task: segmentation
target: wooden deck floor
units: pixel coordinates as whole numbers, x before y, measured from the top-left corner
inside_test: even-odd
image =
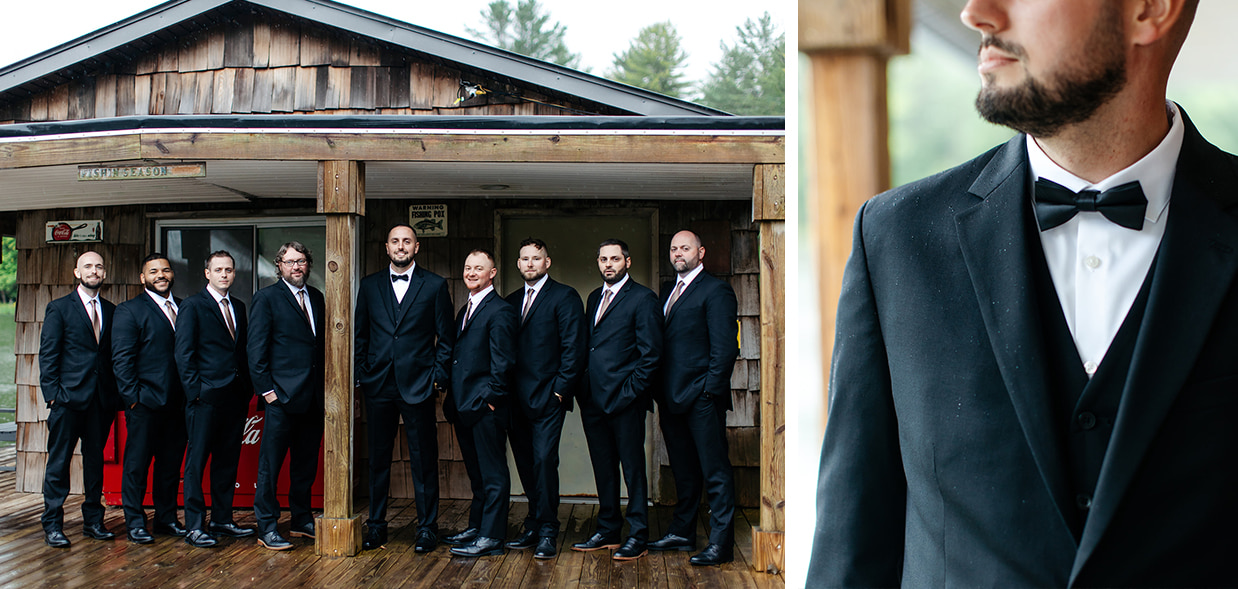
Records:
[[[783,576],[753,572],[748,564],[751,557],[751,528],[757,517],[756,510],[744,510],[737,520],[736,562],[719,567],[691,567],[686,552],[654,553],[637,561],[619,564],[611,560],[609,550],[583,554],[567,548],[592,533],[596,505],[564,504],[559,512],[566,525],[560,536],[560,554],[555,560],[533,560],[531,550],[508,551],[502,556],[469,559],[453,557],[443,545],[428,555],[416,555],[412,549],[414,530],[404,528],[416,515],[410,500],[393,501],[390,542],[383,549],[363,552],[355,558],[322,558],[315,556],[312,543],[296,539],[293,551],[275,552],[261,548],[252,540],[221,539],[221,546],[214,549],[193,549],[177,538],[158,536],[152,545],[134,545],[123,539],[101,542],[81,536],[80,496],[72,496],[66,504],[65,530],[73,545],[65,551],[45,546],[39,522],[42,506],[42,495],[15,492],[15,473],[0,471],[0,589],[23,587],[244,587],[283,588],[312,587],[426,587],[515,588],[522,587],[741,588],[782,589]],[[461,529],[467,520],[466,501],[445,501],[439,525],[445,530]],[[652,538],[660,537],[670,515],[669,507],[651,509]],[[528,504],[514,501],[509,520],[509,535],[514,536]],[[123,533],[123,515],[118,507],[108,509],[105,524],[116,533]],[[237,511],[238,523],[253,526],[253,511]],[[0,450],[0,464],[12,464],[11,449]],[[280,529],[286,533],[286,513]]]

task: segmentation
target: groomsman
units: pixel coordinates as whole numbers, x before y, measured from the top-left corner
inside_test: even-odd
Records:
[[[581,414],[599,497],[598,529],[588,540],[572,545],[573,550],[590,551],[606,548],[618,548],[613,555],[614,560],[634,560],[647,554],[648,528],[648,493],[644,449],[646,412],[651,409],[650,392],[662,345],[662,324],[656,295],[647,287],[637,284],[627,273],[631,263],[628,246],[619,239],[602,241],[597,253],[598,265],[604,284],[590,294],[585,317],[589,324],[586,384],[580,398]],[[628,489],[627,517],[629,538],[620,546],[621,529],[619,469]]]
[[[404,420],[418,519],[418,531],[414,547],[415,553],[430,553],[438,543],[437,521],[439,496],[437,427],[435,391],[448,385],[450,359],[456,335],[447,281],[415,263],[414,258],[420,247],[415,231],[409,225],[399,224],[389,230],[385,248],[390,261],[389,267],[366,277],[360,283],[355,313],[355,368],[365,397],[369,447],[370,511],[363,540],[363,549],[376,549],[387,542],[386,516],[392,454],[401,416]]]
[[[445,540],[457,545],[450,550],[454,555],[474,557],[501,554],[506,533],[510,480],[506,455],[506,429],[510,420],[508,380],[513,361],[514,334],[518,320],[517,313],[494,291],[493,280],[497,273],[493,255],[485,250],[473,250],[466,259],[462,278],[470,293],[457,318],[458,332],[452,358],[451,384],[444,407],[445,416],[453,425],[471,484],[472,496],[467,530]]]
[[[320,445],[323,433],[324,381],[324,321],[325,299],[321,291],[307,284],[312,262],[309,249],[299,242],[293,241],[281,245],[274,260],[281,278],[275,283],[258,291],[252,300],[247,351],[253,390],[265,401],[265,424],[260,448],[254,506],[259,544],[271,550],[288,550],[293,545],[276,530],[280,509],[276,496],[276,482],[286,455],[290,455],[290,487],[288,492],[291,537],[315,538],[315,531],[311,508],[311,488],[316,478]]]
[[[233,520],[233,501],[244,426],[253,389],[250,380],[247,353],[247,321],[244,303],[229,296],[229,290],[235,276],[235,261],[229,252],[221,250],[210,254],[206,260],[204,273],[208,284],[202,291],[184,300],[178,317],[175,353],[178,370],[186,397],[186,426],[188,433],[188,446],[184,469],[184,507],[187,531],[186,542],[195,547],[211,547],[217,545],[212,533],[234,537],[247,537],[254,534],[254,529],[238,527]],[[210,463],[211,503],[211,518],[208,532],[202,478],[208,459]]]
[[[670,261],[677,274],[676,281],[664,284],[661,291],[664,329],[659,416],[677,492],[677,502],[667,535],[649,545],[650,550],[694,550],[702,488],[706,492],[710,508],[710,540],[703,551],[689,559],[692,565],[719,565],[733,560],[735,493],[726,435],[726,412],[731,409],[730,376],[738,354],[737,333],[737,300],[731,285],[703,271],[705,250],[696,234],[690,231],[681,231],[673,236],[670,248]]]
[[[171,294],[175,274],[167,257],[156,251],[143,260],[140,278],[144,292],[116,307],[112,343],[113,366],[120,396],[124,404],[127,434],[123,458],[122,501],[130,542],[142,544],[153,542],[143,505],[152,460],[154,465],[150,488],[155,510],[154,532],[185,537],[186,530],[176,517],[181,471],[186,449],[185,398],[174,359],[175,328],[180,304]]]
[[[87,252],[79,256],[73,272],[80,284],[73,292],[48,304],[42,328],[39,357],[41,391],[49,409],[48,424],[48,452],[43,490],[45,507],[41,520],[46,543],[53,548],[69,548],[70,542],[63,532],[63,505],[69,490],[69,471],[73,452],[80,439],[82,453],[84,500],[82,507],[85,537],[108,541],[116,536],[103,525],[104,509],[101,502],[103,479],[103,448],[119,405],[112,369],[110,343],[115,305],[99,296],[99,289],[106,276],[103,258],[97,252]]]
[[[520,243],[518,267],[526,284],[509,294],[505,300],[514,309],[520,310],[521,316],[516,334],[515,363],[512,373],[513,410],[509,438],[518,473],[528,501],[529,509],[522,534],[506,545],[513,549],[524,549],[536,546],[534,558],[547,559],[556,556],[556,540],[559,530],[559,448],[565,413],[572,409],[572,398],[579,381],[584,349],[583,304],[575,289],[552,279],[548,274],[552,262],[546,245],[541,239],[529,238]]]

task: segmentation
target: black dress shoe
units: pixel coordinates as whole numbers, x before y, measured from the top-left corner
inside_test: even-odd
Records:
[[[311,539],[315,539],[315,530],[314,523],[312,522],[302,525],[294,525],[290,526],[290,537],[295,538],[302,537]]]
[[[695,550],[695,544],[694,540],[668,533],[662,538],[647,545],[650,551],[666,551],[670,550],[689,551]]]
[[[503,542],[499,539],[478,536],[472,543],[466,546],[458,546],[451,549],[453,555],[469,557],[476,557],[498,555],[503,555]]]
[[[454,546],[464,546],[469,545],[478,537],[479,532],[478,528],[470,527],[459,533],[443,538],[443,543]]]
[[[611,549],[620,547],[620,541],[616,538],[608,538],[599,533],[596,533],[584,542],[576,543],[572,545],[572,550],[586,552],[602,549]]]
[[[127,533],[128,541],[139,544],[147,544],[152,543],[154,539],[150,532],[143,527],[138,527],[134,528],[129,528]]]
[[[217,544],[217,540],[207,533],[201,530],[192,530],[185,535],[185,542],[190,545],[197,548],[206,548],[215,547]]]
[[[613,560],[620,561],[625,561],[634,560],[644,556],[648,553],[646,542],[630,537],[613,555]]]
[[[370,550],[379,548],[387,543],[387,528],[384,526],[368,526],[367,524],[364,534],[362,546],[362,550]]]
[[[698,566],[717,566],[734,560],[732,549],[724,547],[718,544],[711,543],[703,550],[689,559],[690,564]]]
[[[257,542],[262,546],[271,550],[281,551],[293,548],[293,544],[284,538],[276,531],[272,531],[265,534],[260,535]]]
[[[428,553],[434,550],[438,543],[438,539],[434,532],[427,529],[423,529],[418,531],[417,539],[414,548],[416,553]]]
[[[153,530],[157,533],[180,537],[184,537],[188,532],[180,522],[175,521],[165,524],[156,523]]]
[[[61,530],[51,530],[45,532],[45,541],[48,546],[55,548],[69,548],[71,544],[68,538],[63,533]]]
[[[250,528],[246,528],[238,526],[234,522],[222,523],[211,522],[208,528],[209,532],[213,534],[222,535],[237,538],[249,537],[255,534],[257,530]]]
[[[86,537],[98,540],[111,540],[115,538],[115,533],[111,532],[102,523],[97,523],[95,524],[88,524],[84,526],[83,532]]]
[[[538,537],[536,533],[531,530],[526,530],[515,539],[512,541],[506,543],[506,547],[510,549],[525,549],[535,547],[538,543]]]
[[[550,559],[555,557],[557,553],[555,538],[549,537],[543,537],[539,539],[534,555],[534,558],[539,559]]]

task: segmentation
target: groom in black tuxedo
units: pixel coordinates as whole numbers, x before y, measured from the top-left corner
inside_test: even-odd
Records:
[[[363,549],[377,549],[388,541],[386,516],[392,455],[401,415],[404,419],[418,520],[414,550],[418,553],[432,552],[438,541],[438,454],[435,392],[447,386],[452,349],[456,336],[451,301],[446,280],[415,263],[414,257],[419,250],[417,235],[411,226],[400,224],[390,228],[385,246],[390,266],[364,278],[359,287],[354,321],[356,377],[365,394],[369,454],[370,510],[363,541]]]
[[[972,0],[963,11],[963,21],[981,33],[979,110],[984,117],[1022,132],[1008,143],[952,170],[878,196],[861,208],[839,303],[829,407],[818,489],[818,522],[808,578],[818,586],[1234,586],[1238,579],[1231,557],[1235,550],[1238,431],[1232,424],[1238,400],[1238,160],[1206,142],[1179,106],[1165,99],[1167,78],[1194,16],[1197,0],[1049,0],[1034,3]]]

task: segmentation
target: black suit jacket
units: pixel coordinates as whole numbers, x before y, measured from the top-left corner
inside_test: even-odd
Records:
[[[251,302],[247,348],[252,385],[256,395],[261,396],[271,390],[275,391],[278,403],[292,414],[323,408],[325,301],[322,292],[311,286],[306,285],[316,329],[311,330],[299,303],[287,284],[282,279],[257,292]]]
[[[113,368],[121,400],[126,408],[139,403],[150,409],[184,406],[184,395],[174,359],[175,332],[167,315],[145,290],[137,296],[117,306],[113,323],[112,344]],[[179,308],[181,301],[173,299]]]
[[[519,314],[523,307],[526,285],[507,295],[506,301],[518,314],[518,326],[516,337],[516,363],[512,373],[512,387],[521,410],[530,418],[545,415],[562,407],[571,410],[573,397],[579,382],[585,347],[585,329],[582,300],[574,288],[547,278],[524,319],[519,321]],[[563,397],[562,403],[553,396],[557,393]]]
[[[42,328],[39,354],[40,384],[44,400],[50,405],[54,402],[74,410],[86,410],[97,397],[104,411],[116,411],[120,405],[112,369],[110,340],[116,306],[105,299],[99,298],[101,332],[99,342],[95,340],[90,320],[76,288],[70,293],[47,304]]]
[[[1166,229],[1150,281],[1150,294],[1096,490],[1077,544],[1063,515],[1079,509],[1070,493],[1064,443],[1056,439],[1042,333],[1030,257],[1041,243],[1027,237],[1031,179],[1022,135],[962,166],[875,198],[860,209],[839,305],[829,413],[821,464],[816,539],[808,577],[823,586],[1205,586],[1238,584],[1238,571],[1232,564],[1238,520],[1238,470],[1231,464],[1238,453],[1238,360],[1238,160],[1205,142],[1189,121],[1177,166]]]
[[[589,333],[587,359],[587,394],[581,396],[581,406],[608,414],[614,414],[635,403],[651,410],[651,388],[662,350],[662,318],[656,295],[648,288],[638,284],[630,277],[611,301],[600,321],[592,324],[601,299],[602,288],[595,289],[589,296],[585,317]]]
[[[478,304],[467,324],[463,323],[468,304],[461,308],[456,320],[458,331],[451,362],[451,385],[449,391],[449,402],[444,404],[444,415],[451,421],[458,419],[465,425],[474,425],[490,410],[488,403],[503,414],[507,411],[508,379],[514,360],[514,336],[519,316],[495,291],[491,291]]]
[[[355,365],[358,379],[367,395],[374,395],[393,371],[403,401],[411,404],[420,403],[432,398],[436,382],[445,387],[449,379],[449,365],[456,334],[450,297],[446,280],[417,264],[410,278],[409,285],[402,302],[397,304],[391,284],[389,268],[364,277],[359,288],[355,313]]]
[[[177,322],[175,353],[177,367],[188,403],[197,400],[214,405],[233,405],[247,403],[252,393],[247,352],[247,321],[245,304],[234,297],[229,297],[235,319],[236,338],[230,334],[221,307],[210,292],[206,288],[185,300],[181,304]]]
[[[731,409],[730,378],[738,354],[737,331],[737,300],[731,285],[701,270],[680,296],[664,319],[663,352],[661,362],[661,398],[673,414],[686,412],[695,398],[704,393],[712,394],[716,405]],[[660,309],[664,307],[676,283],[670,282],[663,284]]]

